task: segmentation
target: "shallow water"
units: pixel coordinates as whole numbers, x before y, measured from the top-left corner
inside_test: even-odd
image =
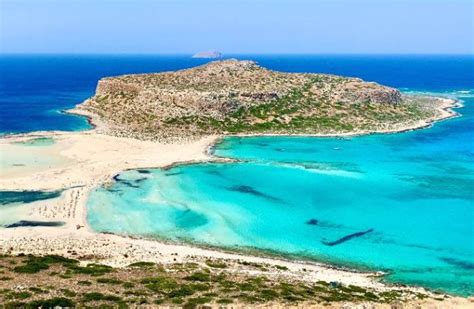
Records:
[[[275,137],[227,138],[215,148],[215,155],[244,159],[242,163],[224,164],[198,164],[178,166],[168,170],[128,171],[120,174],[112,185],[98,189],[92,193],[88,202],[88,221],[95,230],[189,241],[225,247],[248,247],[302,256],[344,265],[388,271],[387,280],[424,286],[465,295],[474,295],[474,194],[472,186],[474,182],[474,149],[473,132],[474,101],[467,95],[461,117],[436,124],[433,128],[400,134],[381,135],[347,138],[311,138]]]
[[[0,191],[0,205],[8,205],[23,204],[54,198],[60,197],[62,190],[58,190],[56,191]]]
[[[55,199],[60,197],[62,190],[52,191],[10,191],[0,190],[0,228],[7,227],[11,227],[28,226],[27,222],[31,222],[29,226],[33,226],[34,221],[23,221],[30,217],[30,214],[37,201],[38,202]],[[39,227],[39,224],[35,225]]]
[[[72,160],[62,155],[60,149],[53,138],[47,137],[39,137],[17,142],[11,142],[5,141],[0,144],[0,177],[4,178],[21,176],[51,169],[63,167],[72,163]]]
[[[54,138],[48,137],[37,137],[39,138],[34,138],[23,141],[12,143],[17,145],[32,146],[50,146],[55,144],[55,142]]]

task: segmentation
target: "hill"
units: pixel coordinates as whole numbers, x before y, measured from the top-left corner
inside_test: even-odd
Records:
[[[354,78],[323,74],[287,73],[268,70],[251,61],[231,60],[213,62],[194,68],[177,71],[152,74],[138,74],[104,78],[99,81],[95,95],[80,105],[78,109],[98,115],[114,135],[136,137],[142,139],[190,138],[213,134],[340,134],[357,132],[388,131],[420,126],[420,122],[427,122],[440,116],[440,99],[417,97],[403,95],[396,89]]]

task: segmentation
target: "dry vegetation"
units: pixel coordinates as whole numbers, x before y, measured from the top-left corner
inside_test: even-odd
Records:
[[[320,281],[313,283],[271,277],[250,275],[252,269],[275,272],[286,267],[235,261],[248,272],[228,272],[229,262],[218,260],[208,260],[202,264],[193,263],[160,265],[147,262],[138,262],[123,268],[113,268],[105,265],[95,264],[82,265],[79,261],[58,256],[51,255],[42,257],[32,256],[0,256],[0,307],[9,308],[48,308],[56,306],[68,307],[125,308],[143,305],[150,307],[167,306],[171,305],[186,308],[194,308],[205,304],[218,307],[239,305],[245,304],[254,306],[260,304],[313,305],[323,305],[347,302],[356,303],[369,302],[375,304],[387,304],[403,301],[425,299],[427,295],[396,289],[382,292],[355,286],[344,286],[336,282],[328,282]],[[443,301],[443,295],[438,299]]]

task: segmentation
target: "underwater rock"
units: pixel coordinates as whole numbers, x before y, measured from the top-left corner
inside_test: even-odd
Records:
[[[49,199],[55,198],[60,196],[63,190],[59,190],[55,191],[0,191],[0,205],[4,205],[20,203],[29,203]]]
[[[354,238],[363,236],[364,235],[373,231],[373,229],[367,229],[369,230],[354,233],[352,234],[347,235],[335,241],[331,242],[325,241],[321,241],[324,245],[331,246],[339,245],[340,244],[350,240]]]
[[[467,270],[474,270],[474,263],[469,261],[465,261],[449,257],[443,257],[439,259],[447,263],[461,268]]]
[[[282,200],[280,199],[256,190],[250,186],[244,185],[236,185],[231,187],[230,186],[229,190],[243,193],[248,194],[249,194],[260,197],[270,200],[280,202],[282,202]]]
[[[152,171],[142,169],[138,169],[137,172],[141,174],[150,174],[151,172]]]
[[[180,175],[183,173],[181,172],[171,172],[169,173],[165,173],[165,176],[173,176]]]
[[[20,221],[10,224],[4,226],[7,228],[26,227],[41,227],[39,226],[54,227],[62,226],[66,223],[59,221],[38,221],[20,220]]]

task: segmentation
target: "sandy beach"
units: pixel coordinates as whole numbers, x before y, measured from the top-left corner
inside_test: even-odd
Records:
[[[216,136],[209,136],[196,141],[184,141],[167,144],[106,135],[106,126],[93,116],[94,130],[83,132],[44,132],[7,136],[0,139],[0,150],[2,161],[15,159],[14,153],[19,151],[19,143],[38,138],[50,137],[55,141],[52,146],[44,147],[22,146],[26,152],[38,151],[38,155],[50,155],[56,158],[56,162],[50,162],[46,165],[34,163],[3,168],[0,179],[0,190],[6,191],[37,190],[49,191],[63,189],[63,193],[58,198],[29,203],[26,220],[61,221],[66,225],[59,227],[0,228],[0,254],[58,254],[75,258],[85,261],[93,261],[119,267],[138,261],[146,261],[164,263],[187,262],[192,261],[201,263],[208,258],[218,258],[236,262],[242,260],[257,263],[286,266],[288,270],[274,270],[266,276],[280,276],[313,282],[319,280],[332,281],[383,290],[389,290],[395,288],[380,281],[381,273],[366,273],[336,268],[315,262],[293,261],[263,256],[254,256],[197,247],[191,245],[166,243],[161,241],[95,233],[89,228],[86,218],[86,201],[90,190],[112,180],[113,176],[126,169],[163,167],[178,163],[220,160],[209,155],[208,150],[220,137]],[[443,99],[439,107],[439,116],[408,127],[400,127],[398,131],[410,130],[427,126],[435,121],[452,117],[458,115],[451,109],[455,104],[454,100]],[[258,273],[234,262],[230,271],[241,272]],[[447,307],[469,306],[469,300],[453,298],[455,305],[446,303]],[[422,288],[395,287],[430,294]],[[354,132],[354,134],[364,134],[370,132]]]

